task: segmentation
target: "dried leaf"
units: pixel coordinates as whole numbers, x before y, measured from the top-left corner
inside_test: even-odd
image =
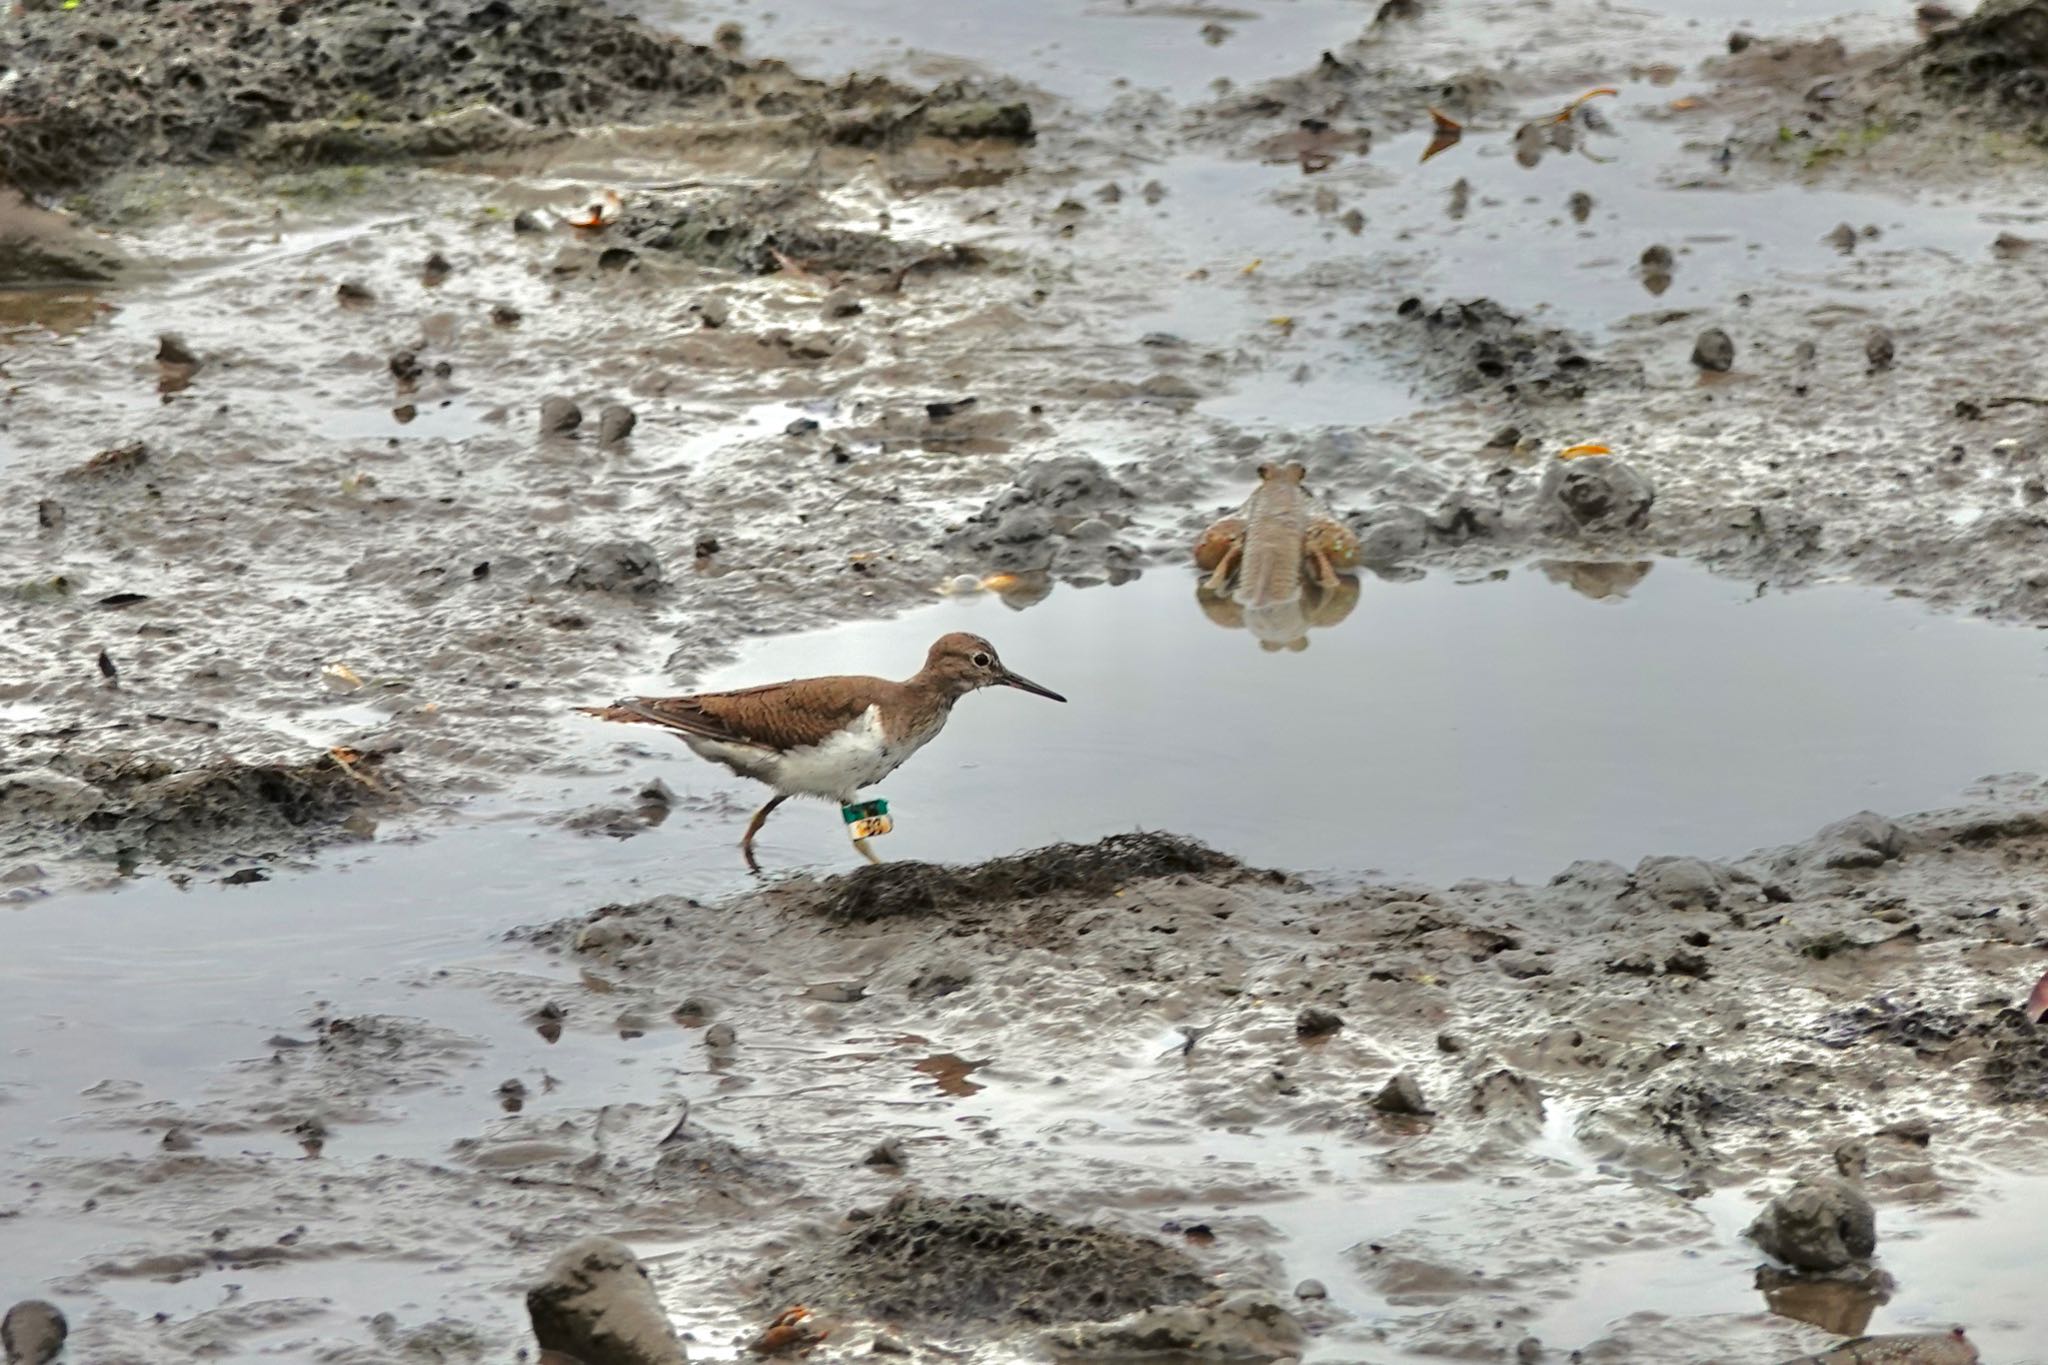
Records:
[[[1460,142],[1463,132],[1463,125],[1445,115],[1434,107],[1430,107],[1428,112],[1433,122],[1434,133],[1432,140],[1421,156],[1420,161],[1425,162]]]
[[[595,229],[608,225],[619,217],[623,207],[622,197],[615,191],[606,189],[598,200],[579,212],[569,216],[566,220],[571,227],[582,229]]]
[[[783,1311],[747,1348],[757,1355],[805,1354],[826,1338],[828,1332],[805,1325],[804,1320],[810,1316],[809,1308],[799,1305]]]
[[[1567,122],[1582,104],[1598,96],[1618,96],[1618,89],[1611,87],[1599,87],[1588,91],[1568,103],[1555,117],[1556,122]]]

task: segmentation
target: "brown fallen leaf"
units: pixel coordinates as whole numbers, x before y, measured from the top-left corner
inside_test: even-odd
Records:
[[[1593,98],[1600,96],[1617,97],[1619,92],[1614,87],[1599,87],[1588,91],[1569,102],[1554,118],[1555,122],[1566,122],[1573,116],[1579,107]]]
[[[582,229],[594,229],[606,226],[618,218],[623,208],[623,199],[615,190],[605,190],[599,199],[577,213],[569,216],[566,220],[571,227]]]
[[[801,1304],[785,1310],[748,1346],[749,1351],[757,1355],[806,1354],[827,1337],[829,1331],[816,1329],[805,1324],[804,1320],[810,1316],[810,1310]]]
[[[1461,141],[1464,126],[1433,107],[1427,110],[1433,122],[1433,139],[1420,157],[1420,162],[1426,162]]]

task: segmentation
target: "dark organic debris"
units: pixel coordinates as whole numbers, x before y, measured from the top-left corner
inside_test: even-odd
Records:
[[[764,1296],[770,1303],[821,1303],[879,1319],[940,1327],[971,1324],[1047,1324],[1102,1320],[1152,1306],[1195,1299],[1210,1288],[1207,1278],[1186,1254],[1148,1238],[1090,1225],[1073,1225],[1012,1203],[975,1195],[946,1199],[905,1192],[880,1209],[850,1221],[834,1240],[768,1270]]]
[[[934,914],[1058,895],[1100,895],[1146,879],[1181,874],[1201,875],[1243,872],[1242,864],[1195,841],[1166,834],[1138,833],[1112,836],[1093,844],[1060,844],[1023,854],[960,867],[913,862],[869,866],[825,883],[818,911],[838,922],[863,923],[899,916]]]

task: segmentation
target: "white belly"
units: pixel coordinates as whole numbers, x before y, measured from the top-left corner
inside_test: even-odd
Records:
[[[904,736],[891,745],[884,736],[877,707],[870,707],[855,725],[836,733],[818,745],[784,752],[693,737],[685,740],[696,753],[770,785],[786,795],[809,795],[851,804],[860,789],[878,782],[902,764],[937,731]]]

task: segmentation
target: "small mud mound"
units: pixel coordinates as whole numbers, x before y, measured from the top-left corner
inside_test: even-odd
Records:
[[[0,854],[25,858],[52,853],[81,853],[89,857],[119,858],[138,853],[181,866],[204,863],[230,852],[249,858],[301,847],[313,829],[338,823],[356,812],[391,805],[399,799],[382,773],[383,753],[352,753],[345,760],[331,752],[298,764],[225,761],[187,770],[137,754],[53,759],[50,766],[0,775]]]
[[[1935,34],[1906,60],[1916,66],[1931,92],[2024,122],[2039,136],[2048,132],[2048,0],[1986,0],[1977,11],[1954,28]]]
[[[1985,1030],[1990,1047],[1983,1069],[1983,1078],[1998,1100],[2010,1103],[2048,1101],[2048,1029],[2029,1022],[2020,1011],[2008,1009],[2001,1012]]]
[[[823,225],[819,220],[835,212],[820,196],[806,189],[780,187],[763,190],[746,189],[688,200],[662,200],[628,208],[616,232],[642,249],[674,254],[701,265],[759,275],[783,271],[826,277],[875,275],[898,287],[909,274],[976,266],[985,259],[971,248],[941,247],[895,240],[879,234]]]
[[[1828,1047],[1842,1049],[1869,1040],[1910,1048],[1921,1053],[1940,1053],[1981,1027],[1958,1011],[1926,1007],[1915,1001],[1880,996],[1868,1002],[1829,1013],[1821,1018],[1815,1039]]]
[[[193,163],[235,156],[263,127],[305,121],[418,123],[474,106],[489,105],[523,124],[553,128],[638,116],[724,96],[728,81],[746,68],[710,50],[684,43],[583,0],[190,0],[170,7],[153,0],[95,0],[74,9],[51,7],[14,18],[11,61],[20,78],[0,101],[0,165],[14,182],[30,189],[81,184],[112,168],[144,162]]]
[[[1416,297],[1399,304],[1397,325],[1383,334],[1388,350],[1413,354],[1426,386],[1443,397],[1488,390],[1528,401],[1582,398],[1593,381],[1639,379],[1640,375],[1585,355],[1571,336],[1562,330],[1530,328],[1522,318],[1489,299],[1444,303],[1432,308]]]
[[[1205,874],[1242,870],[1240,862],[1190,839],[1166,834],[1138,833],[1112,836],[1093,844],[1061,844],[968,867],[909,862],[867,867],[829,882],[820,913],[840,923],[865,923],[897,917],[933,914],[955,907],[1010,903],[1061,894],[1102,895],[1139,880],[1181,874]]]
[[[1189,1301],[1211,1288],[1199,1265],[1183,1253],[1145,1238],[1087,1225],[1072,1225],[1014,1204],[976,1195],[941,1200],[905,1192],[877,1213],[856,1217],[836,1241],[767,1272],[765,1302],[822,1304],[884,1320],[933,1326],[1051,1324],[1105,1320],[1161,1304]]]

